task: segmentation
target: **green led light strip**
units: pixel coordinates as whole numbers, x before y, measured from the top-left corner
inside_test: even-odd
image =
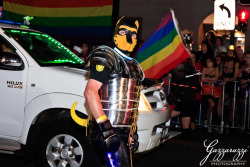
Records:
[[[20,25],[20,27],[25,28],[29,28],[29,27],[24,25]]]
[[[55,60],[53,61],[58,63],[59,61],[60,63],[63,62],[70,62],[75,64],[76,63],[71,60],[65,59],[66,60],[62,60],[58,59],[60,60]]]
[[[67,50],[67,51],[73,58],[77,60],[77,63],[83,64],[83,61],[74,54],[63,45],[54,39],[49,36],[48,35],[39,33],[26,31],[14,30],[9,30],[13,33],[30,34],[28,35],[42,36],[48,38],[48,40],[54,43],[60,47],[66,50]],[[74,63],[74,64],[76,63],[70,60],[66,59],[64,60],[54,60],[53,63],[58,63],[67,62]]]

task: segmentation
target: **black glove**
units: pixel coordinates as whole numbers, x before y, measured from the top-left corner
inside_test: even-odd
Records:
[[[109,120],[106,121],[101,123],[100,122],[99,126],[102,133],[102,140],[105,146],[107,152],[113,153],[117,152],[120,146],[120,139],[115,130],[112,126]]]
[[[136,132],[133,136],[133,140],[134,140],[131,147],[133,147],[131,149],[134,154],[135,150],[136,152],[139,147],[138,136],[138,135]]]

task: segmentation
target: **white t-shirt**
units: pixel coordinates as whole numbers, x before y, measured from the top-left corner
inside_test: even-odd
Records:
[[[220,46],[222,47],[219,47],[220,52],[228,53],[227,52],[227,50],[225,46]],[[216,48],[214,53],[214,57],[218,56],[217,55],[217,48]]]

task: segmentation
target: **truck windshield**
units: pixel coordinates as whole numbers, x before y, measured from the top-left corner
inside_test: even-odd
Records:
[[[45,34],[32,31],[25,30],[11,29],[5,29],[6,34],[10,36],[18,42],[33,58],[40,66],[69,66],[83,68],[83,61],[80,59],[63,45],[51,37]]]

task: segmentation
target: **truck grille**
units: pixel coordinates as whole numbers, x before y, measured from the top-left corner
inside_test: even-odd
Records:
[[[160,85],[156,85],[152,86],[142,90],[143,94],[144,93],[152,108],[153,109],[162,109],[166,103],[166,97],[162,86]]]

